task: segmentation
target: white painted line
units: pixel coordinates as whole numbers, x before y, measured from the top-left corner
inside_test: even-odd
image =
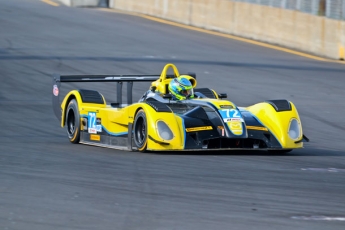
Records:
[[[345,221],[345,217],[336,217],[320,216],[293,216],[290,218],[300,220],[308,220],[325,221]]]
[[[301,170],[306,171],[324,172],[345,172],[345,169],[329,168],[301,168]]]

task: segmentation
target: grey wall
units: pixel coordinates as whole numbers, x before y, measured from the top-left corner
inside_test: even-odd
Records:
[[[108,7],[108,1],[110,0],[59,0],[59,1],[68,6],[73,6],[80,7],[84,6],[99,7]]]

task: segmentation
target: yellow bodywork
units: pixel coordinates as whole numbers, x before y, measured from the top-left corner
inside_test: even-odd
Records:
[[[264,103],[259,103],[252,106],[246,108],[246,110],[250,111],[254,116],[258,118],[263,125],[275,136],[282,146],[282,148],[288,149],[301,148],[303,147],[303,142],[295,143],[296,141],[301,139],[303,134],[300,119],[297,111],[293,103],[290,102],[292,109],[289,111],[276,112],[274,108],[270,104],[263,102]],[[300,129],[300,133],[299,137],[294,140],[289,137],[288,133],[290,122],[294,117],[298,121]]]
[[[145,111],[148,129],[147,132],[155,141],[148,138],[147,141],[147,150],[180,150],[184,149],[184,132],[181,118],[173,113],[169,113],[163,112],[157,113],[152,107],[145,103],[136,103],[123,108],[114,108],[106,104],[104,97],[103,98],[105,103],[103,104],[83,103],[80,94],[76,89],[67,94],[61,104],[62,112],[61,127],[64,127],[65,123],[65,111],[70,100],[76,99],[81,119],[88,116],[88,112],[96,112],[96,116],[102,120],[102,125],[107,132],[108,133],[114,136],[128,133],[128,124],[131,123],[133,124],[136,113],[141,109]],[[156,125],[158,121],[164,121],[168,126],[174,135],[173,139],[168,141],[161,138],[158,133]],[[80,122],[81,126],[82,130],[82,122]]]

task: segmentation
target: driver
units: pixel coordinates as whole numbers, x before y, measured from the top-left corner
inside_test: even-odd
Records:
[[[178,77],[171,80],[168,87],[169,91],[172,95],[173,96],[173,100],[183,100],[187,99],[194,98],[194,95],[192,83],[186,77],[186,75],[182,75]]]

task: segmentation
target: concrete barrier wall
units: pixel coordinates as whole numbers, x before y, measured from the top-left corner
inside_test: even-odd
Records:
[[[114,8],[127,11],[141,13],[185,24],[235,35],[275,44],[334,59],[344,59],[345,35],[345,21],[341,21],[312,15],[290,10],[240,2],[234,2],[226,0],[124,0],[111,0],[110,5]]]
[[[57,0],[68,6],[85,7],[107,7],[107,0]]]
[[[71,6],[71,0],[57,0],[60,2],[68,6]]]

